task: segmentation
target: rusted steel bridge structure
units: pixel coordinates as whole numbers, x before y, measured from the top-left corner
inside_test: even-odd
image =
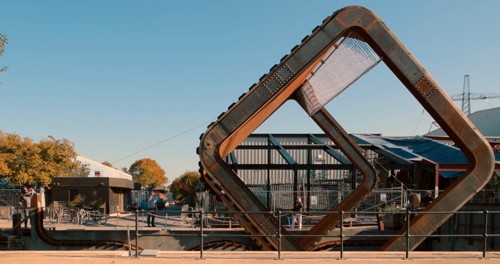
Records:
[[[362,7],[353,6],[341,9],[329,17],[298,45],[255,84],[212,123],[200,138],[199,155],[202,176],[209,187],[220,199],[228,210],[250,212],[239,217],[240,224],[251,234],[260,235],[255,238],[263,250],[275,250],[279,249],[277,234],[283,234],[281,249],[286,250],[311,250],[318,241],[317,235],[323,235],[334,228],[340,220],[337,214],[330,214],[309,230],[306,236],[299,238],[286,236],[287,232],[272,213],[250,213],[269,211],[250,190],[225,160],[230,153],[282,105],[289,100],[295,100],[352,163],[363,176],[362,183],[331,211],[349,211],[376,186],[376,171],[363,155],[361,149],[324,106],[378,63],[383,62],[443,129],[467,157],[468,166],[465,172],[440,194],[438,198],[424,209],[424,213],[416,215],[409,224],[411,234],[418,234],[409,238],[410,249],[414,249],[447,220],[452,214],[432,214],[432,212],[457,211],[490,180],[495,164],[493,152],[486,140],[439,85],[382,21],[376,14]],[[389,251],[401,251],[405,249],[407,237],[401,236],[387,241],[380,249]],[[406,234],[406,226],[399,233]]]

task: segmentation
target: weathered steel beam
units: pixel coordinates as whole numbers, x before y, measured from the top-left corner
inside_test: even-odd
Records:
[[[293,99],[297,91],[319,64],[324,56],[333,49],[338,40],[354,32],[373,49],[417,100],[466,155],[469,165],[467,171],[426,208],[423,212],[444,211],[457,211],[479,190],[486,184],[492,175],[494,164],[493,153],[487,141],[454,103],[446,93],[377,16],[367,9],[360,7],[347,7],[336,12],[328,18],[286,56],[265,75],[256,84],[213,123],[202,136],[199,149],[201,172],[207,183],[221,198],[228,209],[246,211],[262,211],[266,209],[239,178],[229,165],[224,162],[224,158],[231,152],[258,127],[288,100]],[[286,230],[279,226],[277,220],[271,214],[246,214],[240,221],[248,232],[262,234],[257,240],[264,249],[277,249],[278,243],[277,238],[270,235],[276,235],[281,228],[281,233],[286,234]],[[452,215],[446,214],[419,214],[410,223],[410,234],[429,235],[434,231]],[[382,249],[387,250],[404,250],[406,243],[404,236],[389,241]],[[292,238],[284,235],[283,250],[298,250],[304,248]],[[426,237],[419,236],[410,238],[410,249],[416,248]],[[319,121],[324,113],[319,113],[317,123],[323,125],[329,121]],[[362,199],[360,194],[356,199]]]
[[[333,117],[323,107],[311,117],[328,136],[339,148],[353,164],[354,167],[363,175],[363,179],[360,185],[341,201],[338,205],[331,209],[333,211],[352,211],[358,203],[372,191],[376,184],[376,173],[374,168],[364,156],[362,149],[357,146],[355,142]],[[307,235],[324,235],[334,228],[336,224],[341,221],[339,214],[327,214],[319,223],[314,226],[308,231]],[[307,249],[312,248],[319,239],[313,236],[307,238],[307,236],[298,241],[302,248]],[[305,108],[304,102],[298,101],[301,106]]]

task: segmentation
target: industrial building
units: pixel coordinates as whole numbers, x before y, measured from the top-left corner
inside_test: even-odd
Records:
[[[334,143],[323,134],[252,134],[227,157],[226,161],[242,180],[269,209],[290,209],[297,196],[303,197],[308,210],[324,210],[332,207],[347,194],[357,187],[362,178],[348,158],[338,150]],[[433,191],[436,195],[465,170],[468,161],[460,150],[454,147],[429,138],[420,136],[406,137],[386,137],[373,135],[351,135],[363,149],[364,154],[378,171],[378,184],[374,194],[372,206],[380,206],[384,198],[376,194],[385,193],[400,193],[394,201],[404,207],[410,193],[420,194],[427,190]],[[498,202],[499,198],[497,192],[492,199]],[[500,169],[497,161],[497,174]]]
[[[67,205],[74,200],[77,195],[83,195],[88,201],[98,201],[102,210],[106,213],[115,213],[119,211],[127,210],[130,203],[131,195],[131,191],[134,187],[131,175],[119,170],[102,164],[96,161],[80,156],[76,158],[90,169],[90,174],[86,177],[54,177],[48,194],[51,201],[62,205]]]

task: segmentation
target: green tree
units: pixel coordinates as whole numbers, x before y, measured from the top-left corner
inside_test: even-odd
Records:
[[[196,192],[204,191],[204,185],[201,181],[199,172],[194,171],[187,171],[176,179],[173,182],[170,186],[170,191],[172,195],[175,200],[180,200],[187,204],[194,206],[196,199]]]
[[[5,48],[6,43],[7,45],[8,40],[7,36],[3,34],[0,33],[0,55],[4,52]]]
[[[79,177],[88,177],[90,174],[90,170],[91,172],[90,166],[88,163],[84,163],[77,161],[75,162],[75,167],[69,174],[70,176]]]
[[[105,161],[100,164],[113,168],[113,166],[110,162],[106,161]]]
[[[19,135],[6,133],[0,130],[0,177],[13,185],[37,185],[46,186],[51,183],[53,177],[62,176],[71,176],[77,171],[83,170],[84,166],[76,160],[76,154],[73,144],[68,139],[58,140],[50,136],[46,139],[41,140],[38,144],[29,138],[21,138]]]
[[[128,173],[132,175],[134,182],[140,183],[144,187],[148,187],[153,188],[167,183],[168,179],[164,170],[160,167],[156,161],[148,158],[144,158],[136,161],[129,167]]]
[[[7,36],[0,33],[0,56],[4,53],[6,44],[7,44],[8,40]],[[0,66],[0,73],[5,71],[9,68],[6,66]]]
[[[1,33],[0,34],[0,55],[2,55],[5,51],[5,46],[6,46],[8,41],[7,36]],[[7,69],[7,68],[5,65],[4,67],[0,67],[0,72],[6,71]]]

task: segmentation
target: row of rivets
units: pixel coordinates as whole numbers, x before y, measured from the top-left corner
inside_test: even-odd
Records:
[[[436,87],[425,77],[427,76],[423,76],[414,86],[419,93],[426,98],[432,94],[436,91]]]

